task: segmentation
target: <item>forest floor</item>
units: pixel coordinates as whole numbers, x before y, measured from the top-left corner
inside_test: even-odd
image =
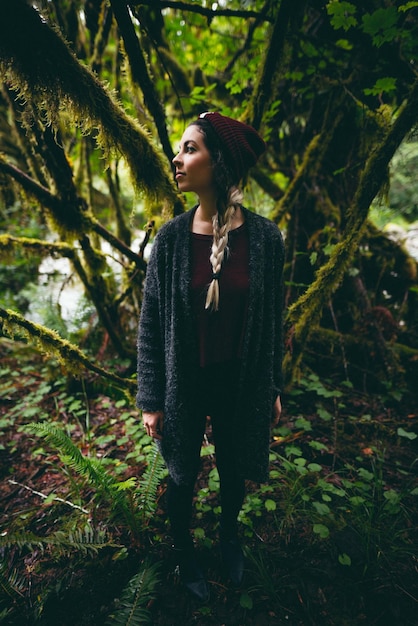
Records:
[[[49,421],[66,427],[85,454],[91,453],[120,462],[121,481],[142,472],[139,455],[126,460],[133,448],[125,412],[138,419],[135,409],[98,391],[53,385],[52,378],[63,378],[58,366],[0,339],[0,560],[0,623],[12,626],[94,626],[147,623],[157,626],[282,626],[418,626],[418,514],[416,477],[418,414],[412,400],[396,401],[351,391],[344,399],[335,394],[328,399],[310,391],[285,400],[282,424],[272,440],[272,479],[267,487],[250,486],[240,530],[246,553],[246,574],[241,590],[230,589],[221,568],[217,545],[217,490],[207,482],[215,463],[210,453],[204,456],[196,497],[194,523],[197,548],[209,582],[211,598],[202,606],[187,594],[177,579],[164,514],[164,479],[159,488],[157,509],[138,540],[111,519],[109,511],[85,483],[81,488],[59,454],[23,428],[29,421]],[[126,585],[144,562],[159,564],[159,579],[153,598],[147,602],[149,622],[111,620]],[[69,520],[78,517],[107,532],[108,543],[95,554],[85,550],[56,552],[56,546],[23,539],[23,532],[45,537],[68,527]],[[88,411],[80,418],[80,397],[87,401]],[[71,395],[72,406],[63,400]]]

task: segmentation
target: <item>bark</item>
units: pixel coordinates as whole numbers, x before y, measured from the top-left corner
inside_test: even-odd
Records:
[[[141,88],[144,98],[145,104],[153,117],[163,149],[170,164],[175,155],[174,155],[168,135],[164,110],[162,106],[150,75],[141,45],[140,41],[136,34],[135,29],[128,11],[128,7],[125,0],[109,0],[118,25],[123,40],[126,53],[129,60],[132,82]]]
[[[322,310],[339,285],[355,254],[362,236],[370,205],[379,190],[384,179],[388,164],[399,145],[406,135],[416,123],[418,118],[418,79],[411,90],[408,100],[403,106],[386,137],[370,156],[368,160],[356,194],[353,201],[349,218],[346,225],[341,242],[336,245],[328,261],[319,270],[315,280],[301,297],[290,308],[288,316],[288,323],[294,324],[293,343],[293,352],[287,355],[286,364],[288,375],[292,377],[298,368],[306,342],[311,332],[317,328]]]

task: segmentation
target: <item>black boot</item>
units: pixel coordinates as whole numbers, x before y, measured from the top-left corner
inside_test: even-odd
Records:
[[[174,549],[176,554],[179,571],[180,579],[182,583],[194,597],[203,603],[207,602],[209,599],[209,589],[203,573],[199,564],[197,561],[193,546],[181,549]]]
[[[222,557],[225,570],[234,588],[239,588],[242,584],[244,572],[244,555],[239,541],[236,537],[228,539],[221,537],[220,544]]]

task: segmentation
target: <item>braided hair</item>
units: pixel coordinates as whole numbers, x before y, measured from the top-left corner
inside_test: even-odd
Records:
[[[242,200],[242,193],[236,182],[234,175],[224,156],[219,138],[207,120],[201,118],[192,123],[199,128],[204,137],[205,144],[211,156],[217,195],[217,211],[212,220],[213,232],[213,239],[210,258],[212,269],[212,279],[209,285],[205,305],[206,309],[218,310],[220,297],[219,288],[219,276],[228,253],[228,240],[234,216]]]

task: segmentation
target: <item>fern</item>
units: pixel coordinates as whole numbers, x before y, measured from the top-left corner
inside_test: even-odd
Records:
[[[8,534],[0,538],[0,546],[5,548],[16,547],[19,549],[25,548],[32,552],[35,548],[43,550],[48,547],[53,548],[56,556],[66,556],[75,551],[80,552],[86,555],[96,555],[102,549],[106,547],[119,547],[119,545],[107,540],[106,535],[104,531],[97,531],[87,524],[83,529],[78,529],[66,533],[63,531],[57,531],[45,537],[38,536],[30,532],[21,532]]]
[[[139,491],[139,498],[133,489],[134,481],[131,479],[121,482],[110,474],[98,459],[85,457],[80,450],[63,430],[54,425],[46,423],[37,423],[26,426],[25,430],[45,438],[47,442],[59,451],[63,463],[74,470],[78,474],[88,479],[99,495],[107,501],[113,513],[123,519],[132,533],[137,536],[142,532],[145,522],[155,510],[156,491],[161,477],[163,462],[157,450],[154,454],[153,460],[144,475],[144,482]],[[141,504],[138,512],[137,508],[137,500]]]
[[[155,511],[157,502],[157,492],[162,476],[164,469],[164,462],[157,446],[155,446],[151,457],[148,461],[147,469],[144,473],[142,481],[138,487],[136,494],[137,501],[139,505],[142,519],[145,525],[145,520],[150,518]]]
[[[26,586],[24,579],[20,577],[16,570],[14,569],[10,571],[5,562],[1,560],[0,565],[0,586],[1,596],[4,596],[8,598],[14,599],[17,597],[22,597]]]
[[[115,612],[106,620],[106,625],[111,626],[141,626],[151,623],[151,616],[149,610],[146,608],[150,601],[156,597],[156,588],[160,580],[159,573],[159,563],[151,564],[145,561],[141,569],[129,582],[123,592],[121,597],[117,602],[118,606]]]

